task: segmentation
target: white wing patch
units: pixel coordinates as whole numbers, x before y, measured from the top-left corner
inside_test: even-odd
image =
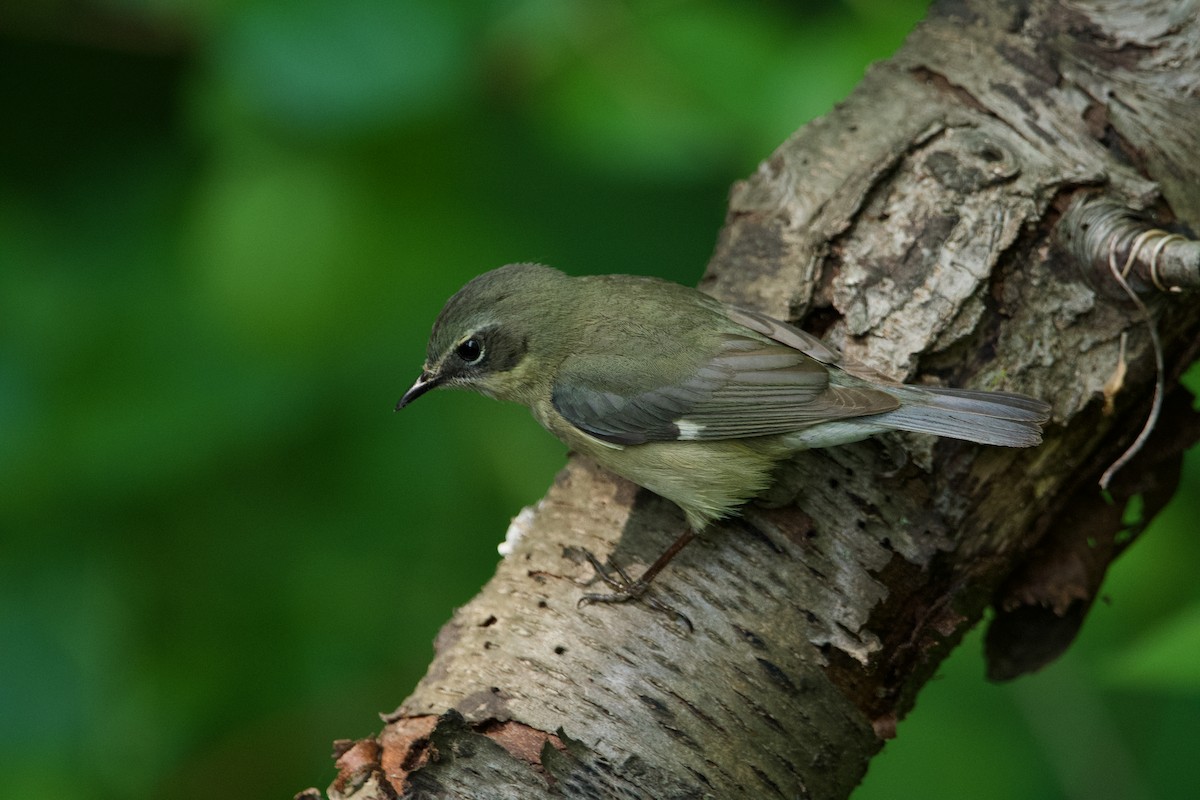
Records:
[[[680,418],[674,422],[679,432],[678,439],[683,440],[697,440],[703,438],[703,433],[705,429],[705,425]]]

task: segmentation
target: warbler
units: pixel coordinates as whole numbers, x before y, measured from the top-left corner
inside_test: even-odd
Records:
[[[767,489],[776,464],[798,450],[840,445],[892,430],[926,433],[992,445],[1023,447],[1038,445],[1050,408],[1041,400],[1018,394],[902,384],[844,357],[811,334],[767,315],[724,303],[697,290],[656,278],[622,275],[572,277],[545,265],[509,264],[474,278],[448,300],[434,324],[421,375],[395,406],[399,410],[435,387],[461,387],[528,406],[538,421],[573,450],[587,455],[604,467],[676,503],[685,514],[690,528],[636,581],[612,581],[593,558],[599,572],[619,589],[615,595],[587,596],[594,600],[622,600],[641,595],[649,582],[696,533]]]

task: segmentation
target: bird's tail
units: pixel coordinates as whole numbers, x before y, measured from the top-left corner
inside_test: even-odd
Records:
[[[991,445],[1017,447],[1035,446],[1042,441],[1041,427],[1050,417],[1050,405],[1040,400],[1020,394],[937,387],[903,386],[888,390],[902,401],[899,408],[878,416],[878,420],[893,429],[937,435]]]

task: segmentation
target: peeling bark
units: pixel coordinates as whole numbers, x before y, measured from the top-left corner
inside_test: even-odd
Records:
[[[1017,676],[1060,654],[1078,629],[1108,564],[1131,540],[1122,519],[1125,501],[1143,492],[1149,517],[1172,493],[1182,447],[1200,436],[1195,414],[1174,381],[1195,354],[1200,315],[1185,294],[1146,297],[1166,347],[1171,402],[1160,425],[1169,435],[1117,479],[1107,506],[1096,479],[1137,433],[1146,414],[1155,374],[1144,322],[1058,244],[1064,210],[1080,194],[1101,194],[1185,235],[1200,224],[1200,15],[1194,2],[988,2],[941,2],[892,60],[874,66],[854,93],[827,116],[800,129],[731,194],[728,219],[701,287],[715,295],[807,326],[860,360],[898,379],[1023,392],[1051,400],[1055,413],[1044,445],[1027,452],[901,434],[791,459],[771,491],[734,520],[709,530],[676,559],[651,590],[692,619],[693,634],[641,606],[576,606],[593,574],[579,547],[624,565],[648,564],[685,525],[677,508],[575,457],[530,516],[519,518],[525,533],[487,586],[443,628],[429,672],[369,748],[354,748],[330,797],[846,797],[943,658],[992,603],[1001,610],[987,642],[993,678]],[[1123,332],[1129,368],[1110,414],[1103,411],[1103,391],[1117,365]]]

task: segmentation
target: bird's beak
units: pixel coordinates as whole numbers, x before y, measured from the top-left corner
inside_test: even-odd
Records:
[[[424,370],[416,381],[397,403],[394,410],[398,411],[428,391],[437,387],[442,383],[442,377]]]

